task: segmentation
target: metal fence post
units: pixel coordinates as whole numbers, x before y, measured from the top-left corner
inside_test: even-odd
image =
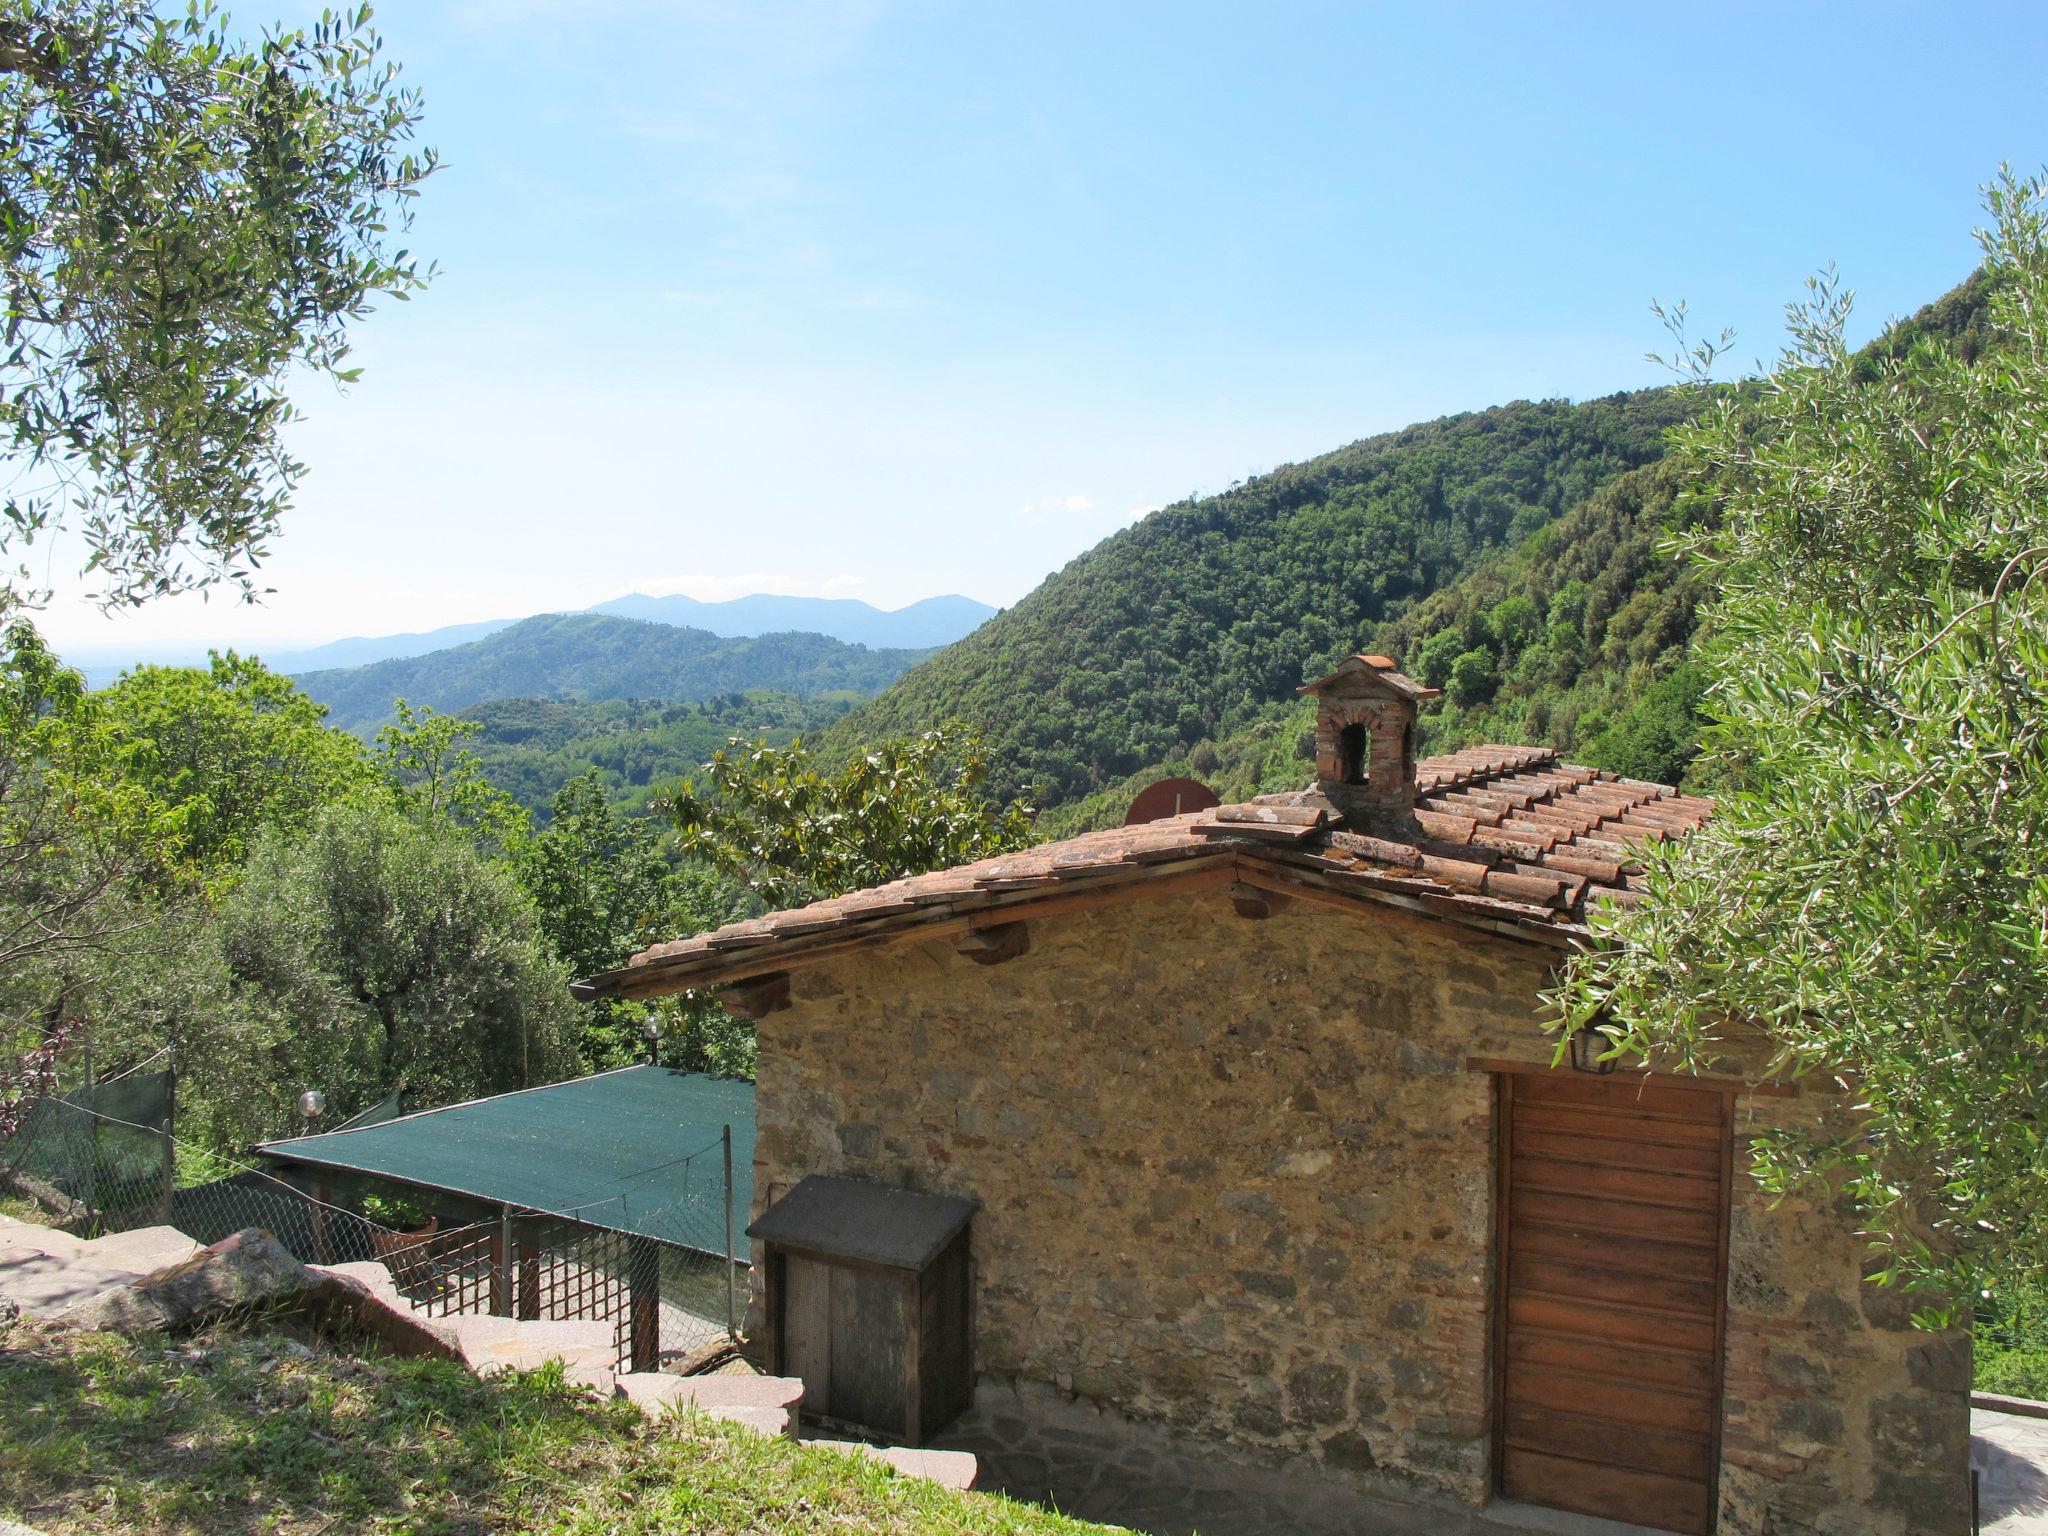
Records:
[[[511,1207],[503,1203],[496,1230],[489,1240],[489,1262],[488,1310],[493,1316],[513,1316],[512,1277]]]
[[[737,1339],[735,1290],[732,1134],[730,1123],[724,1126],[722,1139],[723,1151],[725,1242],[724,1249],[725,1267],[726,1319],[729,1339]]]
[[[173,1051],[168,1060],[166,1098],[163,1123],[160,1129],[162,1166],[161,1223],[172,1226],[175,1212],[174,1198],[175,1186],[175,1145],[174,1140],[176,1081],[176,1059]]]
[[[628,1315],[629,1363],[632,1372],[656,1371],[659,1363],[660,1342],[661,1248],[653,1240],[637,1235],[629,1235],[626,1240],[629,1283]]]
[[[82,1050],[85,1081],[83,1106],[86,1116],[85,1163],[81,1184],[86,1215],[86,1233],[96,1237],[98,1199],[97,1174],[98,1120],[91,1107],[96,1101],[94,1066],[89,1030]]]
[[[542,1235],[537,1218],[526,1218],[516,1225],[511,1249],[516,1280],[514,1290],[515,1314],[521,1320],[538,1320],[541,1315],[541,1269]]]

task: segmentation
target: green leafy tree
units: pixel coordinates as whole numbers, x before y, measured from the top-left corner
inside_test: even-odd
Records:
[[[1495,657],[1490,650],[1475,648],[1459,654],[1451,665],[1447,681],[1447,697],[1454,705],[1467,706],[1482,703],[1493,691],[1497,680],[1494,673]]]
[[[259,840],[220,914],[221,940],[229,972],[261,1025],[250,1032],[261,1048],[238,1064],[221,1061],[205,1066],[228,1074],[215,1097],[234,1091],[263,1096],[275,1128],[279,1108],[303,1087],[322,1087],[340,1110],[358,1109],[402,1081],[419,1102],[431,1104],[503,1092],[574,1075],[579,1016],[568,994],[568,971],[549,950],[538,917],[506,866],[479,851],[464,830],[368,801],[332,807],[296,836],[274,829]]]
[[[1988,1274],[2038,1281],[2048,1266],[2048,756],[2048,412],[2048,228],[2041,181],[2006,177],[1989,190],[1990,342],[1974,362],[1931,338],[1861,361],[1843,343],[1850,298],[1825,277],[1791,313],[1791,343],[1753,405],[1724,396],[1680,442],[1702,490],[1723,502],[1719,525],[1695,533],[1688,548],[1717,595],[1704,613],[1711,756],[1732,785],[1706,829],[1669,850],[1649,850],[1649,901],[1601,921],[1605,946],[1577,961],[1559,998],[1565,1029],[1597,1024],[1619,1053],[1689,1070],[1722,1058],[1732,1021],[1756,1021],[1771,1032],[1780,1072],[1837,1074],[1853,1085],[1857,1114],[1755,1140],[1755,1171],[1771,1189],[1822,1181],[1855,1202],[1892,1282],[1921,1286],[1933,1316]]]
[[[99,694],[99,706],[117,739],[129,748],[124,772],[164,803],[181,810],[185,853],[206,872],[220,872],[239,866],[251,839],[267,826],[301,829],[324,807],[376,782],[361,743],[324,723],[326,710],[255,658],[230,653],[213,653],[207,669],[148,666],[136,668]]]
[[[0,651],[0,1123],[49,1083],[61,1049],[83,1033],[95,978],[121,970],[130,951],[145,940],[163,900],[186,883],[183,809],[164,803],[132,771],[136,748],[112,727],[101,699],[87,691],[79,674],[62,666],[25,620],[8,625]]]
[[[1500,645],[1504,659],[1518,654],[1537,639],[1543,628],[1542,612],[1528,595],[1518,593],[1504,599],[1493,607],[1488,616],[1489,627]]]
[[[483,728],[474,720],[439,714],[430,707],[413,708],[402,698],[394,701],[395,723],[381,728],[376,738],[375,764],[401,807],[420,818],[464,827],[486,842],[502,845],[517,842],[527,830],[527,817],[516,801],[489,781],[480,758],[467,745]]]
[[[1442,688],[1449,682],[1453,665],[1464,650],[1464,639],[1461,631],[1455,628],[1447,628],[1430,635],[1422,644],[1417,653],[1417,677],[1429,687]]]
[[[304,468],[286,452],[281,433],[293,417],[285,383],[313,373],[348,381],[348,328],[380,293],[403,299],[429,276],[389,241],[435,157],[406,150],[419,121],[419,100],[382,60],[367,5],[244,43],[210,0],[167,15],[146,0],[0,0],[0,275],[7,327],[0,362],[0,437],[11,460],[0,542],[17,550],[50,528],[73,526],[110,607],[227,581],[246,593]],[[25,567],[9,596],[27,596]]]
[[[704,869],[678,870],[663,852],[657,828],[644,817],[624,815],[610,804],[601,777],[592,769],[563,785],[554,798],[550,820],[521,850],[515,863],[522,884],[534,901],[542,932],[557,955],[579,978],[617,967],[646,944],[713,927],[735,915],[735,891]],[[671,1065],[752,1075],[751,1031],[704,999],[672,1004],[646,1004],[608,998],[589,1004],[580,1042],[583,1065],[593,1071],[625,1064],[646,1054],[650,1030]]]
[[[786,907],[1021,848],[1031,841],[1032,809],[1020,799],[1000,807],[984,791],[988,763],[978,738],[941,730],[872,748],[836,771],[821,769],[800,741],[782,748],[733,741],[706,764],[707,785],[686,781],[665,800],[684,852],[754,891],[771,907]]]

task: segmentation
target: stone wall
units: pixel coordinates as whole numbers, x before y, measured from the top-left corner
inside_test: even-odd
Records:
[[[792,1007],[761,1021],[755,1214],[806,1173],[839,1173],[981,1200],[973,1234],[976,1370],[1053,1385],[1136,1416],[1272,1458],[1304,1458],[1365,1485],[1481,1503],[1489,1496],[1494,1083],[1470,1058],[1549,1059],[1535,1016],[1550,956],[1386,909],[1362,917],[1292,902],[1264,921],[1239,917],[1220,891],[1150,899],[1032,923],[1030,953],[997,967],[972,964],[939,942],[859,952],[795,975]],[[1807,1205],[1772,1211],[1744,1178],[1732,1219],[1724,1531],[1960,1531],[1939,1503],[1961,1484],[1955,1435],[1967,1436],[1967,1344],[1908,1332],[1857,1283],[1857,1245],[1843,1220]],[[1811,1112],[1803,1099],[1745,1099],[1759,1117]]]

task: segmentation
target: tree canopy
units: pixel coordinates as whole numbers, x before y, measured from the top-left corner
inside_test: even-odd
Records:
[[[957,719],[981,735],[991,755],[991,786],[1000,798],[1026,792],[1050,809],[1116,786],[1116,819],[1130,802],[1122,781],[1187,769],[1187,755],[1291,714],[1295,688],[1489,556],[1523,541],[1627,472],[1664,456],[1663,431],[1691,407],[1675,390],[1652,390],[1582,402],[1524,402],[1410,426],[1155,512],[1072,561],[1022,600],[919,667],[819,739],[827,758],[850,756],[866,741],[908,737]]]
[[[1833,1075],[1850,1088],[1856,1113],[1754,1142],[1755,1166],[1765,1185],[1836,1184],[1859,1206],[1891,1280],[1922,1285],[1937,1316],[1985,1273],[2040,1279],[2048,1253],[2048,777],[2048,515],[2048,224],[2041,181],[2006,177],[1989,190],[1988,321],[1973,348],[1928,335],[1859,359],[1843,340],[1851,297],[1827,276],[1791,311],[1790,344],[1754,399],[1724,396],[1678,439],[1686,467],[1722,512],[1682,541],[1711,596],[1701,615],[1708,751],[1728,786],[1708,827],[1669,850],[1650,850],[1649,901],[1604,920],[1605,947],[1579,959],[1559,1000],[1565,1028],[1599,1027],[1617,1054],[1687,1070],[1714,1065],[1743,1021],[1768,1028],[1783,1072]]]
[[[256,570],[303,471],[281,439],[294,414],[285,384],[310,373],[348,381],[349,328],[379,294],[404,299],[431,275],[389,237],[410,221],[409,201],[436,165],[432,152],[411,150],[421,104],[382,57],[367,4],[242,42],[212,0],[166,15],[148,0],[0,0],[0,282],[6,312],[0,364],[0,436],[14,472],[0,504],[0,542],[16,553],[39,534],[67,525],[83,540],[102,602],[115,607],[224,581],[251,594]],[[9,595],[30,596],[25,564]]]
[[[372,783],[375,772],[359,742],[327,726],[323,709],[257,660],[229,652],[212,654],[207,669],[140,666],[97,695],[97,707],[128,754],[126,778],[181,812],[179,829],[184,855],[206,871],[217,873],[239,865],[251,840],[266,826],[304,827],[322,807]]]
[[[1032,809],[1020,799],[1001,806],[987,793],[988,758],[978,738],[954,728],[878,745],[837,770],[822,768],[800,741],[783,748],[734,740],[706,764],[707,784],[686,779],[662,803],[678,828],[681,850],[742,884],[772,908],[787,907],[1021,848],[1031,842]]]

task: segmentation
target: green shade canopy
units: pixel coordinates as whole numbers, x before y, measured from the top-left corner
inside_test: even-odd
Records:
[[[588,1224],[722,1256],[727,1238],[722,1133],[731,1127],[734,1221],[743,1226],[750,1206],[755,1132],[755,1093],[753,1083],[645,1065],[413,1114],[376,1124],[263,1144],[258,1150],[275,1162],[375,1176],[524,1209],[557,1213]]]

